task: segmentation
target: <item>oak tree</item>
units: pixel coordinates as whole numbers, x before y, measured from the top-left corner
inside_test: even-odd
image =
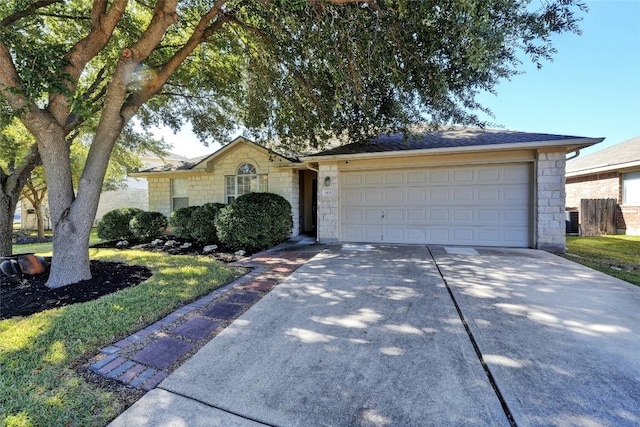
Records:
[[[178,128],[188,120],[204,141],[225,141],[228,134],[241,128],[258,140],[276,139],[286,149],[297,150],[310,145],[317,146],[336,135],[359,141],[383,132],[406,130],[415,123],[484,125],[477,112],[486,110],[475,100],[479,91],[491,91],[496,83],[517,73],[521,52],[537,63],[553,57],[552,35],[563,32],[578,32],[577,22],[583,6],[575,0],[535,2],[528,0],[97,0],[6,0],[0,7],[0,97],[38,141],[31,154],[41,157],[48,183],[50,212],[54,233],[53,258],[48,286],[57,288],[89,277],[88,239],[108,161],[122,131],[136,115],[143,125],[163,124]],[[100,117],[92,136],[86,163],[76,190],[73,185],[67,136],[93,113]]]

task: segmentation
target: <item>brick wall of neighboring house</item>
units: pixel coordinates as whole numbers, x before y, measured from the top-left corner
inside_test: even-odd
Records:
[[[640,206],[621,206],[618,216],[618,227],[619,233],[624,234],[636,236],[640,236]]]
[[[621,175],[617,172],[608,172],[606,173],[596,174],[580,177],[571,177],[566,179],[566,208],[580,208],[580,199],[600,199],[613,198],[619,201],[622,199],[621,188]],[[634,235],[640,235],[640,206],[627,206],[619,205],[617,213],[617,232],[621,234]]]
[[[618,172],[608,172],[610,173],[597,174],[581,177],[571,177],[566,179],[566,208],[579,208],[581,199],[602,199],[613,198],[620,200],[620,180]]]

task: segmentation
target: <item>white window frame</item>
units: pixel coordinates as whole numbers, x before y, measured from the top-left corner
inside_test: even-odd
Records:
[[[640,205],[640,171],[634,171],[636,172],[624,173],[622,176],[623,180],[622,191],[622,205]]]
[[[264,174],[258,174],[256,169],[251,163],[246,163],[237,168],[236,175],[229,175],[225,176],[225,200],[227,204],[232,203],[239,196],[253,192],[268,192],[268,175]]]

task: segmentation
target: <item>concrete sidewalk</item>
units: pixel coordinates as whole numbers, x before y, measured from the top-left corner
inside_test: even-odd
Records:
[[[110,425],[115,426],[276,426],[442,426],[510,425],[527,426],[617,426],[640,425],[640,289],[542,251],[398,246],[341,245],[324,250],[270,292]]]

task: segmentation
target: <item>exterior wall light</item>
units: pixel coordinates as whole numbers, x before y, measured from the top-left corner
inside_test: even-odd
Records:
[[[324,178],[324,184],[326,187],[330,186],[331,182],[331,178],[328,176]]]

